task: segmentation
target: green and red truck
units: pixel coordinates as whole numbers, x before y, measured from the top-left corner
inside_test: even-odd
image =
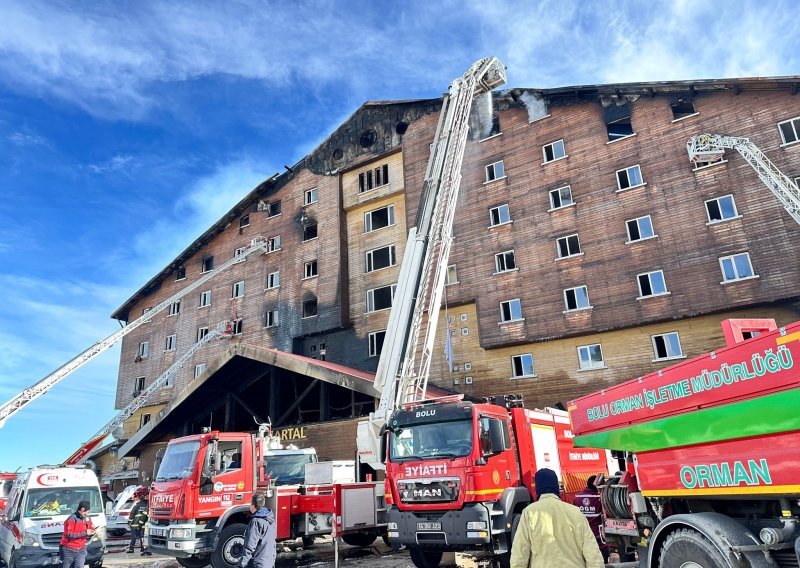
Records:
[[[617,452],[622,470],[601,482],[605,538],[624,557],[638,551],[641,566],[672,568],[797,567],[800,563],[800,398],[800,322],[778,328],[773,320],[724,320],[722,324],[726,347],[578,399],[568,405],[576,447],[606,448]]]

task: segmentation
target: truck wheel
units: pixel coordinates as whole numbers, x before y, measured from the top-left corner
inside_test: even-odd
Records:
[[[665,568],[711,568],[724,567],[729,565],[727,560],[714,546],[711,542],[700,533],[691,529],[679,529],[667,536],[660,553],[660,567]]]
[[[512,520],[511,530],[508,537],[508,551],[504,554],[498,557],[500,568],[510,568],[511,564],[511,552],[512,544],[520,522],[521,514],[517,513],[513,515]]]
[[[315,537],[313,536],[303,536],[301,537],[302,543],[304,548],[308,548],[313,546],[315,542]]]
[[[236,568],[243,553],[244,535],[247,526],[242,523],[235,523],[226,527],[221,531],[216,549],[212,552],[211,559],[212,568]]]
[[[418,568],[438,568],[442,559],[443,551],[427,551],[416,548],[410,548],[410,554],[413,564]]]
[[[209,565],[209,558],[207,557],[192,556],[187,558],[176,558],[178,564],[185,568],[204,568]]]
[[[354,533],[342,535],[342,540],[349,545],[359,547],[368,547],[376,540],[377,536],[376,534],[367,532],[368,533]]]

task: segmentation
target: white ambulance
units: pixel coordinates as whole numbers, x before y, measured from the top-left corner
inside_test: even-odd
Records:
[[[82,466],[38,466],[20,474],[12,486],[5,510],[0,513],[0,559],[9,568],[30,568],[60,565],[59,548],[65,522],[77,509],[80,501],[87,501],[91,504],[89,514],[96,531],[88,546],[87,564],[93,568],[100,568],[105,551],[106,521],[98,480],[94,472]]]

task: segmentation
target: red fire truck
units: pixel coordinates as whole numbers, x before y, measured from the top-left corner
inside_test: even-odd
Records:
[[[585,481],[591,475],[606,471],[606,451],[574,448],[567,413],[557,409],[531,410],[523,408],[520,396],[493,397],[485,403],[466,402],[459,396],[407,404],[392,414],[387,427],[389,433],[386,468],[388,537],[391,542],[407,545],[415,566],[422,568],[438,566],[444,551],[481,550],[493,552],[504,565],[508,565],[510,545],[522,511],[534,499],[534,472],[543,467],[554,469],[562,480],[568,500],[585,487]]]
[[[349,544],[367,546],[378,536],[383,526],[383,482],[376,482],[303,485],[305,464],[317,462],[314,449],[283,448],[265,424],[257,434],[221,432],[215,431],[174,439],[168,445],[150,492],[149,545],[154,552],[174,556],[183,567],[196,568],[210,564],[214,568],[229,568],[237,566],[242,553],[243,536],[249,516],[249,505],[254,491],[265,491],[269,508],[276,514],[278,540],[301,538],[309,546],[316,536],[334,532]]]
[[[637,549],[643,566],[670,568],[674,566],[713,567],[796,567],[800,562],[800,482],[800,414],[797,409],[800,402],[800,322],[778,329],[773,320],[727,320],[722,323],[727,347],[576,400],[569,405],[576,445],[618,450],[625,459],[623,471],[603,481],[601,491],[607,540],[624,554]]]

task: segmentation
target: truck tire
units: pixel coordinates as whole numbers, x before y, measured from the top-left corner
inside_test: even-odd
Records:
[[[660,551],[660,568],[723,568],[729,566],[729,562],[710,541],[697,531],[690,529],[679,529],[668,535]]]
[[[209,557],[204,557],[193,556],[186,558],[176,558],[176,560],[182,567],[187,568],[204,568],[209,565],[210,561]]]
[[[225,527],[220,533],[217,546],[211,556],[211,564],[213,568],[236,568],[243,553],[244,534],[248,525],[241,523],[234,523]]]
[[[301,537],[303,548],[309,548],[313,546],[315,542],[315,537],[313,536],[303,536]]]
[[[410,556],[413,563],[417,568],[438,568],[440,564],[443,555],[442,551],[429,550],[431,551],[411,547],[410,550]]]
[[[342,535],[342,540],[349,545],[359,547],[368,547],[376,540],[377,536],[375,533],[366,532],[366,533],[361,532],[357,533],[351,533]]]
[[[508,542],[508,551],[499,557],[499,562],[500,568],[510,568],[511,564],[511,552],[512,544],[520,522],[521,514],[515,513],[512,518],[512,524]]]

